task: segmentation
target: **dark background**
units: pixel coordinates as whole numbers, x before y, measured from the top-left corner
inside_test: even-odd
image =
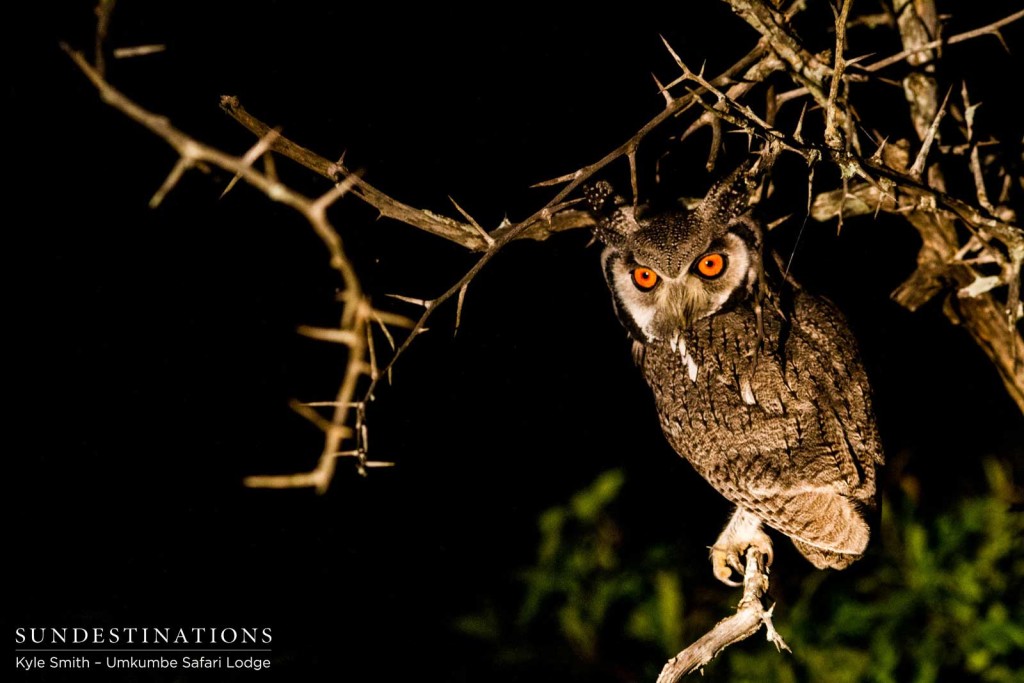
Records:
[[[301,218],[243,185],[219,200],[228,175],[192,172],[156,211],[146,205],[176,159],[166,144],[107,106],[58,48],[58,40],[88,51],[92,44],[92,3],[62,3],[16,27],[5,48],[8,165],[6,255],[11,311],[8,397],[16,406],[9,419],[8,612],[17,625],[271,625],[278,675],[352,681],[389,679],[429,672],[445,680],[484,680],[501,672],[450,624],[489,597],[516,594],[515,569],[533,561],[537,515],[612,466],[626,468],[624,529],[631,544],[656,540],[693,547],[698,562],[729,509],[662,440],[649,396],[610,308],[595,249],[583,232],[508,247],[470,287],[458,336],[452,337],[453,310],[442,311],[400,364],[370,412],[372,456],[399,464],[362,480],[343,462],[329,492],[244,490],[244,475],[310,469],[319,453],[319,434],[287,408],[288,399],[322,400],[334,395],[344,358],[336,349],[295,335],[299,324],[332,324],[336,283],[321,245]],[[675,70],[658,37],[664,34],[685,58],[715,74],[749,49],[755,35],[720,2],[680,3],[674,11],[631,5],[620,13],[557,18],[508,4],[468,16],[449,9],[354,8],[336,3],[230,2],[121,2],[114,13],[108,45],[167,44],[162,55],[108,62],[111,83],[201,140],[241,155],[254,140],[216,107],[221,94],[236,94],[251,112],[329,158],[341,154],[379,188],[414,206],[450,213],[449,194],[486,226],[527,216],[551,195],[528,185],[589,163],[624,140],[663,106],[649,74],[671,80]],[[837,237],[834,226],[808,225],[793,268],[806,285],[833,298],[849,316],[875,387],[878,414],[890,462],[923,478],[927,500],[937,507],[974,485],[979,457],[996,452],[1023,462],[1024,422],[980,351],[942,316],[937,301],[911,315],[887,297],[912,270],[918,238],[903,223],[850,222]],[[428,298],[446,289],[474,260],[460,248],[376,216],[352,198],[331,212],[373,300],[411,315],[416,311],[383,298],[389,292]],[[950,82],[962,71],[993,102],[1020,62],[986,38],[949,56]],[[702,169],[705,138],[684,149],[654,135],[641,164],[674,149],[675,194],[698,195],[712,180]],[[773,217],[799,211],[806,175],[793,161],[782,163]],[[957,10],[951,34],[1016,10],[1018,2],[989,2]],[[328,190],[327,182],[279,159],[282,178],[310,197]],[[1019,115],[995,106],[982,110],[994,131],[1009,129]],[[903,112],[874,112],[894,131],[906,130]],[[860,34],[875,50],[898,52],[891,40]],[[780,249],[791,249],[799,222],[780,230]],[[733,160],[742,155],[746,140],[727,140]],[[553,679],[573,656],[549,663]],[[1011,45],[1022,46],[1018,31],[1005,32]],[[789,557],[793,573],[811,569]],[[621,183],[625,164],[608,174]]]

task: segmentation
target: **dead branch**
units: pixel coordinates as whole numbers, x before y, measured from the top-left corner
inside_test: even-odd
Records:
[[[694,105],[694,98],[689,95],[678,99],[672,98],[663,110],[626,141],[597,161],[551,181],[540,183],[536,186],[565,185],[561,192],[533,215],[517,224],[508,223],[497,227],[489,235],[495,242],[508,232],[514,233],[513,239],[527,239],[542,240],[559,231],[593,226],[589,212],[573,210],[569,204],[560,206],[567,196],[595,174],[620,158],[627,157],[651,131]],[[495,248],[471,222],[464,222],[406,205],[374,187],[361,178],[356,178],[352,194],[378,210],[380,214],[457,243],[473,251],[482,252]],[[271,142],[271,149],[334,182],[350,177],[353,173],[340,161],[334,162],[280,135]],[[759,45],[710,82],[720,87],[739,79],[750,84],[760,81],[780,67],[778,60],[765,56],[763,46]],[[247,111],[235,96],[222,96],[220,105],[226,113],[258,137],[263,138],[273,129]]]
[[[828,97],[823,85],[832,72],[830,65],[821,56],[812,54],[804,48],[788,28],[789,17],[761,0],[723,0],[733,7],[731,8],[752,27],[760,33],[776,55],[784,62],[793,78],[807,89],[821,107],[827,107]]]
[[[166,50],[166,45],[160,44],[149,44],[136,46],[116,48],[113,52],[115,59],[125,59],[150,55],[159,53]]]
[[[767,123],[749,107],[737,101],[705,79],[701,73],[695,72],[687,66],[669,44],[665,42],[666,47],[682,73],[673,83],[690,82],[695,83],[699,89],[712,95],[718,100],[714,106],[700,98],[698,90],[691,90],[691,94],[697,98],[697,104],[704,108],[707,115],[712,115],[731,124],[751,135],[758,134],[765,139],[777,144],[783,149],[801,155],[811,164],[820,158],[820,151],[809,146],[791,144],[788,136]]]
[[[961,33],[944,40],[940,39],[923,42],[918,42],[914,45],[906,48],[901,52],[873,63],[865,69],[869,71],[876,71],[909,58],[914,55],[933,50],[944,45],[950,45],[987,35],[992,35],[999,37],[999,28],[1024,18],[1024,9],[979,28]]]
[[[729,98],[736,100],[741,98],[755,86],[763,82],[773,73],[781,69],[783,65],[780,59],[764,59],[750,67],[742,76],[730,85],[726,92]],[[710,171],[714,164],[714,159],[720,144],[720,118],[709,112],[705,112],[692,124],[685,131],[679,138],[683,141],[703,126],[714,125],[712,148],[707,165]],[[788,21],[804,8],[800,2],[794,2],[783,12],[783,17]],[[668,102],[672,102],[672,97],[669,93],[669,89],[683,80],[681,76],[666,86],[662,86],[655,77],[655,81]],[[767,38],[762,38],[758,47],[767,48],[771,45]]]
[[[270,148],[336,183],[354,177],[353,194],[378,210],[382,216],[397,220],[432,234],[452,241],[474,251],[485,251],[489,245],[472,225],[427,211],[409,206],[387,195],[353,174],[342,161],[332,162],[283,136],[278,136],[272,143]],[[234,96],[223,96],[220,102],[221,108],[234,119],[262,139],[272,128],[251,115]]]
[[[658,678],[656,683],[677,683],[683,676],[701,669],[726,648],[751,636],[764,626],[767,640],[775,645],[779,651],[791,651],[774,627],[772,620],[773,606],[765,610],[762,600],[769,586],[768,567],[762,567],[762,558],[756,549],[750,547],[747,551],[743,587],[743,595],[734,614],[720,621],[707,633],[667,662]]]
[[[150,206],[156,206],[174,187],[187,170],[204,165],[213,165],[233,173],[271,199],[293,208],[305,218],[328,250],[330,267],[337,271],[343,284],[341,299],[343,306],[339,327],[318,335],[310,335],[347,347],[348,356],[343,379],[337,395],[331,420],[325,420],[316,413],[313,422],[325,432],[324,447],[316,468],[309,472],[283,476],[249,477],[244,483],[256,487],[314,487],[319,491],[325,491],[332,477],[337,459],[349,454],[341,449],[342,440],[353,436],[353,430],[347,426],[357,390],[362,377],[370,373],[367,358],[370,320],[404,321],[410,328],[413,323],[393,314],[375,310],[364,296],[358,279],[344,250],[340,236],[327,219],[327,209],[354,187],[356,176],[350,176],[316,199],[308,198],[252,167],[253,163],[277,135],[270,130],[253,148],[254,152],[239,158],[199,142],[173,126],[168,120],[141,107],[108,83],[81,53],[62,45],[66,53],[96,88],[102,100],[140,124],[165,141],[179,154],[179,158],[164,182],[151,199]],[[379,464],[368,460],[364,449],[356,448],[360,471]],[[312,417],[308,411],[299,411],[308,417]]]
[[[842,7],[836,17],[835,23],[836,43],[834,58],[834,64],[828,96],[825,109],[826,115],[825,142],[829,147],[838,148],[844,143],[837,127],[837,121],[841,119],[839,112],[843,111],[844,107],[837,107],[837,99],[844,81],[843,77],[847,63],[845,58],[846,42],[846,26],[848,22],[849,12],[852,5],[852,0],[844,0]]]
[[[974,292],[968,288],[981,277],[967,264],[956,265],[955,257],[961,250],[953,219],[936,215],[931,221],[911,220],[922,239],[917,271],[892,294],[896,300],[917,307],[927,299],[922,295],[935,293],[937,275],[944,275],[953,280],[961,294],[956,306],[951,299],[944,308],[951,321],[964,327],[995,364],[1008,391],[1019,407],[1024,411],[1024,367],[1020,364],[1024,354],[1024,341],[1016,325],[1020,300],[1021,263],[1024,258],[1024,231],[1014,226],[1000,225],[997,232],[1011,256],[1007,264],[998,250],[989,248],[988,254],[1003,264],[1001,283],[1010,286],[1006,303],[1001,312],[990,291]],[[938,33],[938,19],[933,0],[897,0],[895,9],[899,17],[899,29],[906,50],[915,51],[910,60],[924,61],[929,54],[929,38]],[[936,130],[924,120],[930,113],[937,118],[946,105],[938,106],[936,80],[926,73],[916,72],[904,78],[904,91],[915,127],[926,146]],[[980,238],[988,231],[974,219],[984,215],[982,211],[970,206],[964,201],[950,207],[964,223],[981,231]],[[941,166],[934,164],[928,170],[929,186],[944,189],[945,183]],[[1007,18],[1006,23],[1024,16],[1023,10]],[[978,35],[989,33],[996,29],[985,27]],[[913,171],[923,169],[923,160],[920,167],[916,162]],[[975,182],[982,182],[979,174],[975,174]]]
[[[94,54],[94,61],[96,72],[102,76],[105,74],[106,65],[105,56],[105,44],[109,31],[110,22],[116,0],[99,0],[95,9],[95,13],[97,17],[97,25],[95,33]]]
[[[902,51],[890,56],[860,67],[860,70],[870,73],[878,72],[885,68],[901,62],[910,60],[917,55],[931,51],[946,45],[951,45],[988,35],[1000,36],[998,29],[1009,24],[1024,18],[1024,9],[984,26],[957,34],[948,38],[933,40]],[[808,95],[810,91],[805,87],[798,87],[778,95],[778,105]],[[855,25],[863,16],[850,20],[848,27]],[[888,23],[888,15],[884,15],[886,23]]]

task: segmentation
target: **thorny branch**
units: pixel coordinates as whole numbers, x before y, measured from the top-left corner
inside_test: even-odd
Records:
[[[621,145],[593,163],[561,177],[537,185],[544,186],[567,184],[563,190],[532,216],[515,224],[503,224],[492,231],[489,236],[495,240],[507,233],[515,233],[514,239],[545,239],[555,232],[594,225],[588,212],[558,206],[566,197],[596,173],[634,150],[647,135],[666,121],[694,106],[695,97],[687,96],[669,100],[664,110]],[[381,216],[392,218],[459,244],[472,251],[486,251],[493,248],[472,224],[409,206],[393,198],[361,179],[356,178],[352,193],[380,212]],[[352,173],[341,161],[333,162],[283,136],[279,136],[272,141],[270,148],[334,182],[350,177]],[[765,78],[770,70],[777,68],[777,60],[763,58],[764,48],[760,45],[712,81],[721,86],[740,76],[744,82],[752,77]],[[271,127],[248,112],[235,96],[221,97],[221,109],[261,139],[271,131]],[[772,69],[753,70],[753,65],[776,64]]]
[[[362,448],[350,453],[341,450],[342,441],[354,434],[348,425],[350,411],[359,404],[353,403],[361,377],[374,372],[367,362],[370,322],[412,328],[413,322],[395,314],[374,309],[363,293],[358,279],[344,250],[340,236],[327,219],[326,212],[333,203],[350,191],[354,183],[354,175],[316,199],[306,197],[251,166],[260,153],[236,157],[201,143],[174,127],[168,120],[141,107],[110,85],[82,54],[64,45],[63,49],[97,89],[103,101],[122,112],[164,140],[179,154],[179,158],[166,179],[150,201],[152,207],[158,206],[187,170],[213,165],[233,173],[272,199],[293,208],[305,218],[328,250],[331,267],[338,272],[343,284],[341,321],[337,330],[300,330],[309,336],[341,344],[348,348],[348,362],[336,399],[331,405],[334,409],[332,418],[313,420],[325,431],[325,444],[318,468],[312,472],[282,477],[250,477],[245,482],[251,486],[312,486],[322,491],[329,485],[337,457],[357,455],[359,468],[385,466],[390,463],[368,461]],[[271,131],[257,142],[254,150],[267,147],[276,135]],[[300,410],[301,414],[312,417],[308,412]]]

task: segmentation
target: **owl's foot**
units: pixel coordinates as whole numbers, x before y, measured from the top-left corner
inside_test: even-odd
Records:
[[[730,586],[741,586],[743,581],[733,580],[734,573],[742,577],[745,571],[745,557],[748,549],[753,548],[761,554],[763,567],[769,566],[773,559],[773,546],[770,538],[761,528],[760,520],[742,508],[738,508],[710,550],[710,557],[715,578]]]

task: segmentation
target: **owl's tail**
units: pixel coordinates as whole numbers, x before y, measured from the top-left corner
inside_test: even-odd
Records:
[[[861,558],[863,554],[842,553],[836,552],[813,546],[796,539],[791,539],[796,547],[806,559],[819,569],[844,569],[857,560]]]
[[[789,536],[799,551],[818,568],[844,569],[864,555],[870,535],[870,529],[864,517],[863,507],[855,501],[833,491],[819,490],[815,491],[804,491],[785,497],[785,509],[787,513],[776,528]]]

